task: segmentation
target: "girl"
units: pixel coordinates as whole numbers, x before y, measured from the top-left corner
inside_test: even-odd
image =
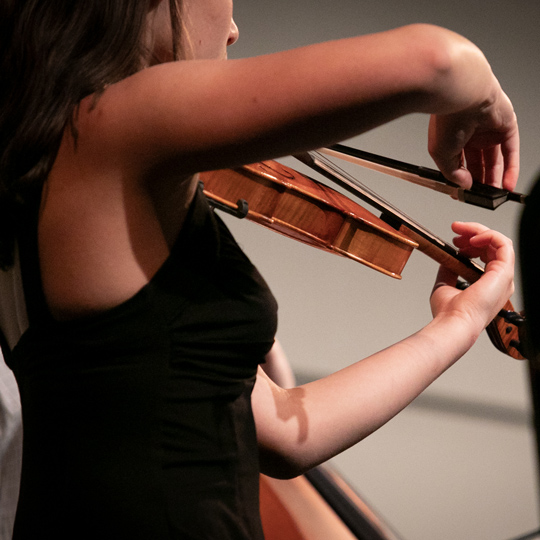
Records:
[[[454,288],[456,276],[441,268],[431,300],[434,320],[408,339],[320,381],[289,390],[277,387],[258,366],[264,362],[280,361],[283,355],[274,341],[277,305],[266,285],[197,190],[197,172],[260,161],[331,144],[412,112],[431,114],[428,148],[446,178],[468,188],[474,178],[513,190],[518,174],[518,129],[513,109],[481,52],[465,38],[438,27],[421,24],[246,60],[226,61],[226,48],[238,38],[230,0],[89,0],[82,2],[39,0],[2,0],[1,160],[2,319],[8,362],[16,375],[21,394],[24,422],[23,474],[14,538],[262,539],[257,496],[259,470],[281,478],[296,475],[361,440],[401,410],[467,350],[513,292],[513,251],[509,239],[478,224],[454,223],[457,247],[487,263],[485,275],[463,293]]]

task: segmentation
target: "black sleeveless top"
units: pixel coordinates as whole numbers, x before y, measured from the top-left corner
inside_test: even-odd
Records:
[[[232,238],[228,230],[198,193],[171,255],[147,286],[126,302],[110,310],[80,321],[54,322],[46,309],[40,284],[36,251],[31,238],[22,242],[21,258],[30,326],[13,351],[10,362],[20,387],[24,430],[22,482],[14,539],[127,539],[131,540],[192,539],[262,539],[259,515],[257,445],[250,398],[258,365],[272,346],[276,329],[277,305],[266,284]]]

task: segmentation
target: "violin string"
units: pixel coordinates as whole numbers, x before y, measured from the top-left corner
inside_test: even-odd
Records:
[[[483,273],[483,268],[475,262],[459,253],[455,248],[408,216],[392,204],[381,197],[357,179],[342,169],[317,151],[311,151],[305,155],[295,156],[302,162],[326,176],[348,191],[351,192],[365,202],[373,206],[383,213],[390,216],[405,225],[413,231],[455,258],[470,268]]]

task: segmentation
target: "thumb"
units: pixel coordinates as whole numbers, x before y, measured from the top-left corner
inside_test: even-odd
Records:
[[[441,265],[439,268],[434,286],[432,290],[432,295],[435,291],[435,290],[443,286],[447,286],[456,287],[458,276],[457,274],[446,267]]]

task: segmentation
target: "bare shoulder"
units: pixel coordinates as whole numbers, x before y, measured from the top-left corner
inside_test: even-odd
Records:
[[[113,159],[123,167],[142,177],[156,169],[173,164],[178,173],[189,176],[199,171],[202,162],[204,167],[205,156],[199,156],[195,159],[191,159],[197,150],[197,146],[212,146],[207,140],[201,141],[206,113],[211,114],[206,104],[213,100],[211,95],[206,96],[197,84],[206,68],[199,73],[194,61],[163,64],[147,68],[107,88],[100,97],[88,96],[81,104],[78,117],[80,142],[88,145],[87,149],[98,157],[106,159]]]
[[[79,114],[77,143],[67,129],[51,172],[44,186],[39,225],[39,252],[44,292],[52,314],[61,319],[78,317],[108,309],[130,298],[151,279],[169,255],[171,246],[179,231],[193,193],[192,184],[188,178],[172,171],[158,179],[159,189],[155,189],[148,177],[122,153],[122,149],[106,143],[109,136],[105,121],[101,130],[92,115],[100,109],[87,112],[83,106]]]

